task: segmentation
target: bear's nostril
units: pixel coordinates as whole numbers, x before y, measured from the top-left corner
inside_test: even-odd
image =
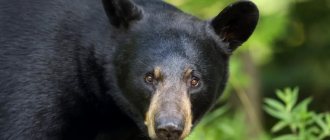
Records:
[[[183,130],[181,126],[180,125],[172,124],[174,123],[170,123],[166,124],[160,125],[156,128],[156,133],[158,137],[162,140],[177,140],[179,139],[181,135]]]

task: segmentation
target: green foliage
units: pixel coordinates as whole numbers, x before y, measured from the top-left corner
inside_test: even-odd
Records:
[[[323,140],[330,137],[330,113],[317,113],[307,108],[312,101],[311,97],[298,102],[298,88],[285,88],[287,89],[275,91],[278,99],[265,98],[264,110],[274,118],[278,119],[278,122],[272,127],[271,132],[275,134],[272,138],[268,133],[263,134],[256,139],[261,140]],[[193,132],[186,140],[251,140],[254,138],[249,138],[248,131],[250,128],[247,124],[245,116],[242,110],[232,111],[228,104],[206,115]]]
[[[308,105],[311,103],[312,99],[310,98],[305,99],[299,103],[297,103],[298,99],[298,88],[291,89],[287,88],[282,91],[278,90],[276,94],[280,101],[273,99],[269,98],[265,99],[265,111],[273,117],[274,117],[280,120],[276,125],[272,127],[272,132],[275,133],[289,129],[291,133],[277,136],[272,140],[322,140],[330,136],[330,113],[324,113],[318,114],[313,111],[308,110]]]
[[[245,124],[244,115],[243,113],[239,111],[235,113],[230,113],[230,107],[226,106],[225,106],[212,112],[205,116],[201,122],[199,124],[194,130],[193,133],[185,140],[245,140],[246,138],[246,133],[247,127]]]

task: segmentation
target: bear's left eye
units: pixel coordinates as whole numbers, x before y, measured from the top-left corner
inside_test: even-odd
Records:
[[[154,79],[154,77],[151,73],[147,73],[144,78],[145,82],[148,83],[153,83]]]
[[[191,87],[198,87],[199,85],[200,80],[199,79],[198,77],[193,76],[190,81],[190,82]]]

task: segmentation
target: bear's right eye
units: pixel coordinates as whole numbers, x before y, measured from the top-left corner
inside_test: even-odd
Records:
[[[149,73],[147,73],[144,78],[145,82],[148,83],[153,83],[154,79],[154,78],[153,74]]]

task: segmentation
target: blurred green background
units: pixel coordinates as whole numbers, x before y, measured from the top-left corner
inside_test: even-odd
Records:
[[[214,109],[210,111],[196,128],[193,133],[188,139],[191,140],[257,140],[270,139],[271,135],[269,130],[275,122],[271,117],[265,114],[262,108],[264,97],[274,97],[275,89],[281,89],[285,87],[300,87],[299,98],[311,97],[314,99],[311,108],[317,112],[324,112],[329,111],[330,107],[330,0],[252,0],[258,7],[260,11],[260,20],[256,30],[249,40],[234,53],[231,60],[230,71],[231,71],[229,83],[224,95]],[[231,3],[235,2],[235,0],[166,0],[184,11],[203,19],[209,20],[216,16],[222,9]]]

